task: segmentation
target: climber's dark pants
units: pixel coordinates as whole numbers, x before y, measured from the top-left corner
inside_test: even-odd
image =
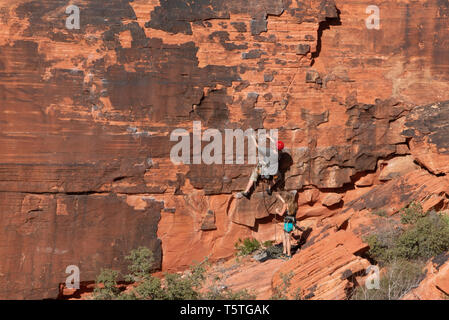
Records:
[[[277,175],[270,181],[274,181],[274,183],[270,186],[270,190],[274,190],[279,187],[283,182],[284,180],[281,173],[277,173]]]

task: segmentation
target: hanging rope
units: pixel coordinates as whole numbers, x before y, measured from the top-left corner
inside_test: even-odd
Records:
[[[266,186],[265,179],[262,179],[263,188],[262,192],[263,196],[263,200],[265,209],[268,214],[269,216],[270,214],[270,213],[268,209],[266,204],[265,191],[266,187],[265,189]]]
[[[271,215],[267,207],[265,193],[266,187],[267,185],[265,179],[262,179],[263,190],[262,190],[264,206],[266,211],[269,214],[267,215]],[[275,244],[277,241],[277,227],[276,214],[273,214],[272,222],[272,224],[274,220],[275,222],[274,221],[275,232]]]

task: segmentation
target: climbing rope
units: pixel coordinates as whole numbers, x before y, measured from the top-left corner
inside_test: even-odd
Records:
[[[268,209],[266,204],[266,200],[265,193],[267,185],[265,179],[262,179],[262,188],[263,200],[265,209],[268,214],[268,215],[272,215],[271,214]],[[275,244],[277,241],[277,229],[276,224],[277,226],[277,221],[274,222],[275,232]],[[274,214],[272,220],[272,224],[275,219],[276,221],[276,214]]]

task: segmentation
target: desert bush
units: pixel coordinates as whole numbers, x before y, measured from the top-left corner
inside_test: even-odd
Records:
[[[164,300],[195,300],[201,298],[200,291],[205,275],[205,266],[208,260],[206,260],[201,263],[195,265],[190,268],[190,271],[184,274],[172,273],[165,273],[163,281],[150,275],[145,277],[141,283],[133,290],[133,294],[139,299]],[[143,266],[148,267],[149,263],[144,263]],[[136,261],[144,262],[144,260],[138,260]]]
[[[121,293],[117,285],[117,280],[119,272],[114,270],[108,269],[102,269],[96,280],[96,287],[93,293],[93,298],[99,300],[111,300],[116,298]]]
[[[162,280],[152,275],[151,272],[154,266],[154,258],[152,252],[147,248],[142,247],[133,250],[125,258],[129,263],[128,269],[130,274],[125,275],[125,279],[130,282],[135,282],[135,287],[130,289],[122,293],[118,287],[117,279],[119,275],[118,271],[107,269],[103,269],[97,279],[97,286],[94,291],[92,299],[103,300],[192,300],[206,299],[229,300],[255,299],[255,295],[246,290],[234,291],[228,288],[212,291],[203,290],[204,283],[206,278],[206,268],[208,264],[207,259],[200,263],[193,265],[188,272],[182,274],[174,273],[166,273]]]
[[[115,300],[139,300],[138,296],[136,296],[134,292],[132,292],[126,293],[128,292],[123,292],[115,297]]]
[[[380,282],[380,289],[374,289],[368,290],[362,287],[358,287],[354,292],[352,298],[357,299],[379,300],[386,299],[399,299],[406,293],[413,288],[417,286],[423,277],[422,269],[425,261],[433,256],[436,256],[449,250],[449,216],[432,211],[425,215],[420,204],[412,203],[409,207],[401,210],[401,223],[409,225],[404,229],[391,227],[369,236],[364,240],[369,244],[370,248],[367,255],[379,263],[379,265],[384,267]]]
[[[403,233],[399,236],[396,242],[395,253],[397,257],[409,259],[427,259],[449,250],[449,221],[447,217],[432,211],[426,216],[417,219],[414,226]]]
[[[425,216],[421,216],[418,211],[413,211],[416,213],[408,213],[406,221],[415,221],[405,230],[392,228],[378,233],[372,234],[364,239],[370,246],[368,255],[381,264],[386,264],[393,260],[400,259],[419,260],[427,259],[449,250],[449,218],[445,215],[434,212],[430,212]]]
[[[265,248],[269,248],[273,246],[274,245],[274,241],[272,240],[268,240],[263,242],[263,247]]]
[[[250,254],[261,248],[261,244],[257,239],[245,238],[244,240],[238,239],[239,240],[235,243],[235,247],[237,251],[237,255],[240,256],[245,256]]]
[[[147,278],[150,274],[153,269],[154,263],[154,259],[152,251],[145,247],[139,247],[139,248],[132,250],[129,255],[124,258],[130,263],[128,269],[130,273],[125,278],[127,281],[132,282],[142,281],[142,280]]]
[[[160,279],[152,276],[145,279],[140,283],[128,294],[131,300],[133,298],[139,300],[162,300],[166,299],[166,295],[164,290],[162,287],[162,283]]]
[[[401,209],[400,213],[401,219],[401,223],[406,224],[414,224],[421,218],[426,214],[423,211],[423,209],[420,203],[416,202],[412,202],[409,206],[402,209]]]
[[[129,255],[125,257],[125,260],[129,261],[128,269],[130,273],[124,277],[127,282],[140,282],[136,288],[133,291],[125,293],[121,293],[118,287],[117,279],[120,273],[117,271],[103,268],[96,281],[97,287],[94,289],[93,298],[100,300],[123,299],[125,300],[142,298],[147,299],[153,299],[162,298],[162,290],[160,280],[156,278],[152,277],[150,273],[154,264],[154,259],[153,254],[147,247],[139,247],[139,248],[132,250]]]
[[[372,234],[365,238],[364,241],[368,243],[370,248],[367,254],[382,265],[392,260],[395,256],[395,250],[396,242],[402,231],[401,229],[391,228],[387,228],[378,233]]]
[[[269,300],[289,300],[289,298],[292,298],[294,300],[301,300],[301,292],[300,288],[297,289],[293,297],[290,297],[287,294],[290,289],[291,285],[291,281],[294,275],[295,274],[291,271],[288,273],[280,273],[280,277],[282,281],[281,284],[273,288],[272,295]]]
[[[199,299],[200,295],[197,289],[198,289],[197,285],[193,279],[189,276],[185,277],[179,274],[165,274],[165,283],[164,292],[165,296],[164,299],[169,300],[195,300]]]
[[[397,300],[401,298],[412,289],[417,287],[425,275],[422,271],[424,264],[419,261],[409,261],[402,259],[392,261],[385,267],[385,271],[380,278],[379,285],[379,289],[371,288],[373,289],[367,289],[366,287],[362,286],[357,287],[354,291],[351,297],[352,300]]]

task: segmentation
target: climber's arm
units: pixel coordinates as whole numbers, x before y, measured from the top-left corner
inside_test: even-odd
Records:
[[[251,137],[257,149],[259,147],[257,141],[257,139],[256,139],[254,134],[251,134]]]
[[[282,210],[276,209],[276,213],[281,216],[283,216],[285,213],[287,209],[287,205],[288,204],[284,203],[281,209]]]
[[[285,201],[280,194],[276,194],[276,196],[283,204],[287,203]]]
[[[275,144],[278,142],[274,140],[272,136],[271,138],[271,136],[268,132],[267,135],[271,142]]]
[[[285,213],[287,209],[287,204],[280,194],[276,194],[276,196],[283,204],[282,208],[281,209],[281,210],[276,209],[277,214],[280,214],[278,215],[283,216]]]

